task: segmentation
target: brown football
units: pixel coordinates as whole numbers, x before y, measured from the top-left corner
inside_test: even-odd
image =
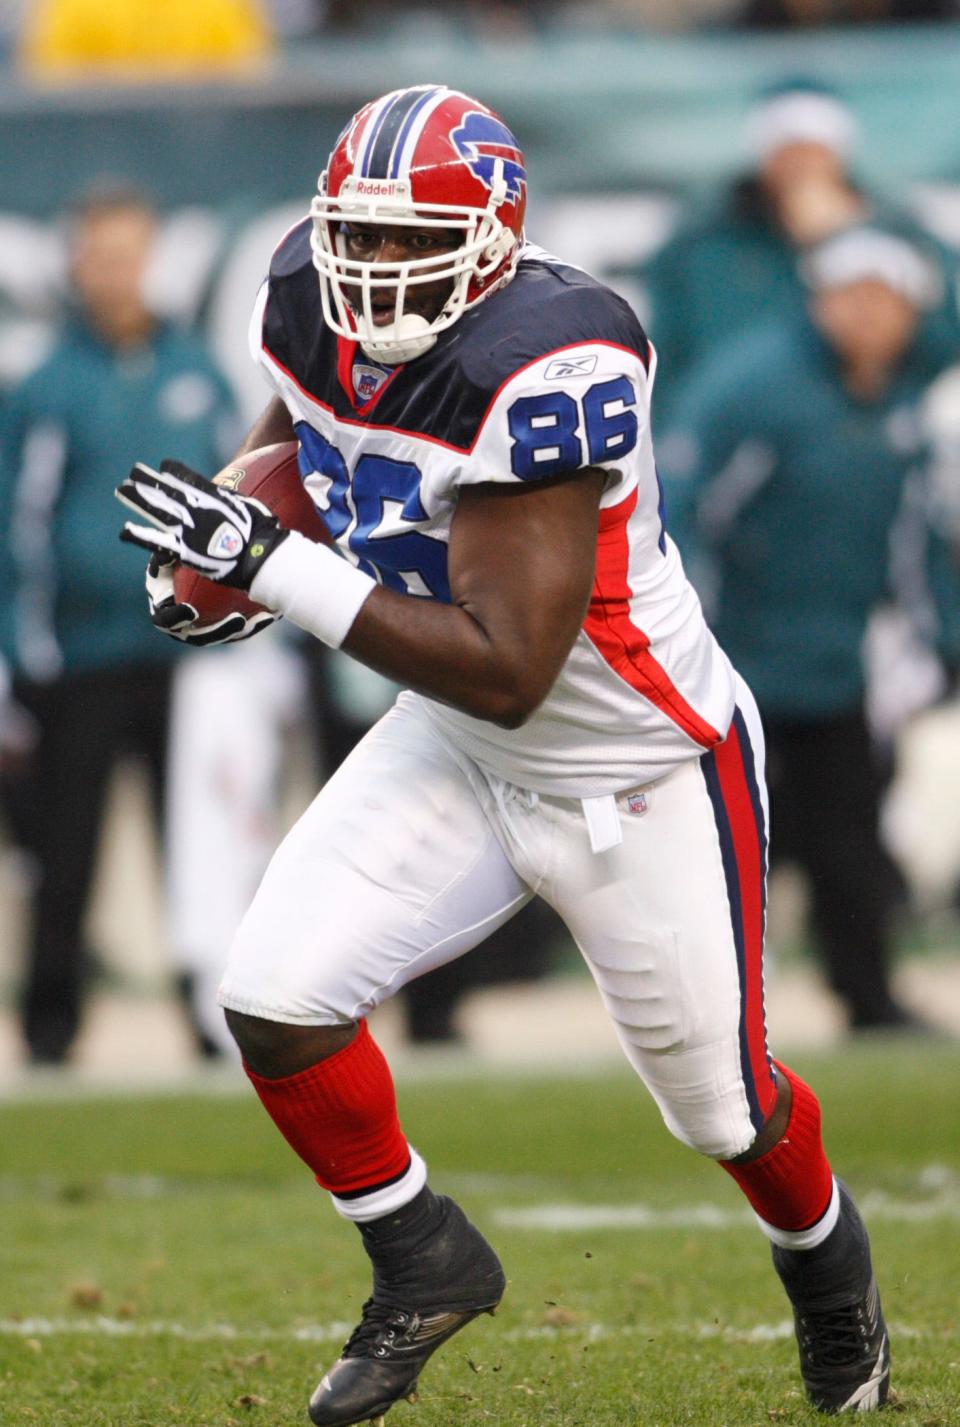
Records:
[[[298,442],[275,443],[256,449],[237,459],[213,477],[214,483],[240,494],[257,498],[275,515],[283,526],[298,531],[316,542],[331,544],[330,533],[302,483],[298,462]],[[174,594],[177,601],[190,604],[196,609],[199,624],[210,624],[238,611],[246,616],[264,609],[243,592],[212,581],[182,564],[174,571]]]

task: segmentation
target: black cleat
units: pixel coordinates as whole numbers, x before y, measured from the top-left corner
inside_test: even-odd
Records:
[[[867,1231],[844,1185],[838,1184],[841,1203],[837,1224],[824,1243],[809,1251],[792,1251],[773,1246],[773,1262],[790,1298],[793,1308],[803,1381],[813,1406],[823,1413],[876,1410],[887,1401],[890,1379],[889,1343],[876,1282],[872,1272]]]
[[[363,1305],[362,1318],[339,1358],[322,1379],[309,1402],[309,1416],[316,1427],[348,1427],[380,1418],[401,1398],[415,1399],[418,1375],[433,1352],[480,1313],[494,1311],[502,1296],[506,1282],[496,1254],[453,1201],[426,1188],[396,1215],[360,1227],[374,1267],[374,1295]]]

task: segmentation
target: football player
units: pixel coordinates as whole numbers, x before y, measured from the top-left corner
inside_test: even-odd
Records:
[[[586,274],[524,241],[524,157],[505,123],[479,101],[431,84],[397,91],[368,104],[348,123],[331,155],[309,215],[281,240],[252,316],[252,349],[276,393],[243,449],[296,438],[303,477],[338,546],[332,550],[282,528],[261,505],[220,489],[176,463],[134,468],[118,494],[144,520],[126,524],[124,537],[214,576],[408,688],[329,782],[280,847],[235,938],[219,995],[251,1080],[270,1117],[361,1235],[374,1271],[361,1322],[309,1402],[316,1427],[372,1421],[413,1389],[433,1349],[500,1300],[505,1279],[495,1252],[452,1200],[430,1190],[425,1163],[401,1130],[391,1074],[367,1027],[366,1015],[410,979],[465,952],[537,894],[560,912],[587,962],[627,1055],[678,1139],[722,1164],[752,1204],[794,1308],[805,1386],[822,1411],[877,1408],[887,1397],[890,1356],[863,1223],[824,1155],[816,1095],[766,1048],[762,969],[767,822],[761,729],[752,696],[710,633],[665,526],[648,422],[655,354],[629,306]],[[153,610],[163,626],[165,594],[154,563]]]

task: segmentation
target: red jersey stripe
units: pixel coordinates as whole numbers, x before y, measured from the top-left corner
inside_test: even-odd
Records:
[[[622,503],[600,512],[594,585],[583,630],[606,662],[627,684],[645,697],[703,748],[712,748],[720,742],[721,735],[690,706],[673,684],[665,670],[650,652],[648,636],[632,622],[630,607],[628,522],[637,504],[637,493],[635,489]]]
[[[394,368],[374,393],[364,402],[359,401],[353,385],[353,367],[359,343],[338,336],[337,341],[338,362],[337,367],[338,380],[345,394],[358,414],[365,415],[373,410],[386,388],[402,368],[398,366]]]

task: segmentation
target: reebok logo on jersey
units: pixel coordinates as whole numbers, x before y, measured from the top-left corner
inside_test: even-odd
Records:
[[[598,358],[595,353],[566,358],[554,359],[547,366],[544,373],[544,380],[556,380],[592,374],[596,367]]]

